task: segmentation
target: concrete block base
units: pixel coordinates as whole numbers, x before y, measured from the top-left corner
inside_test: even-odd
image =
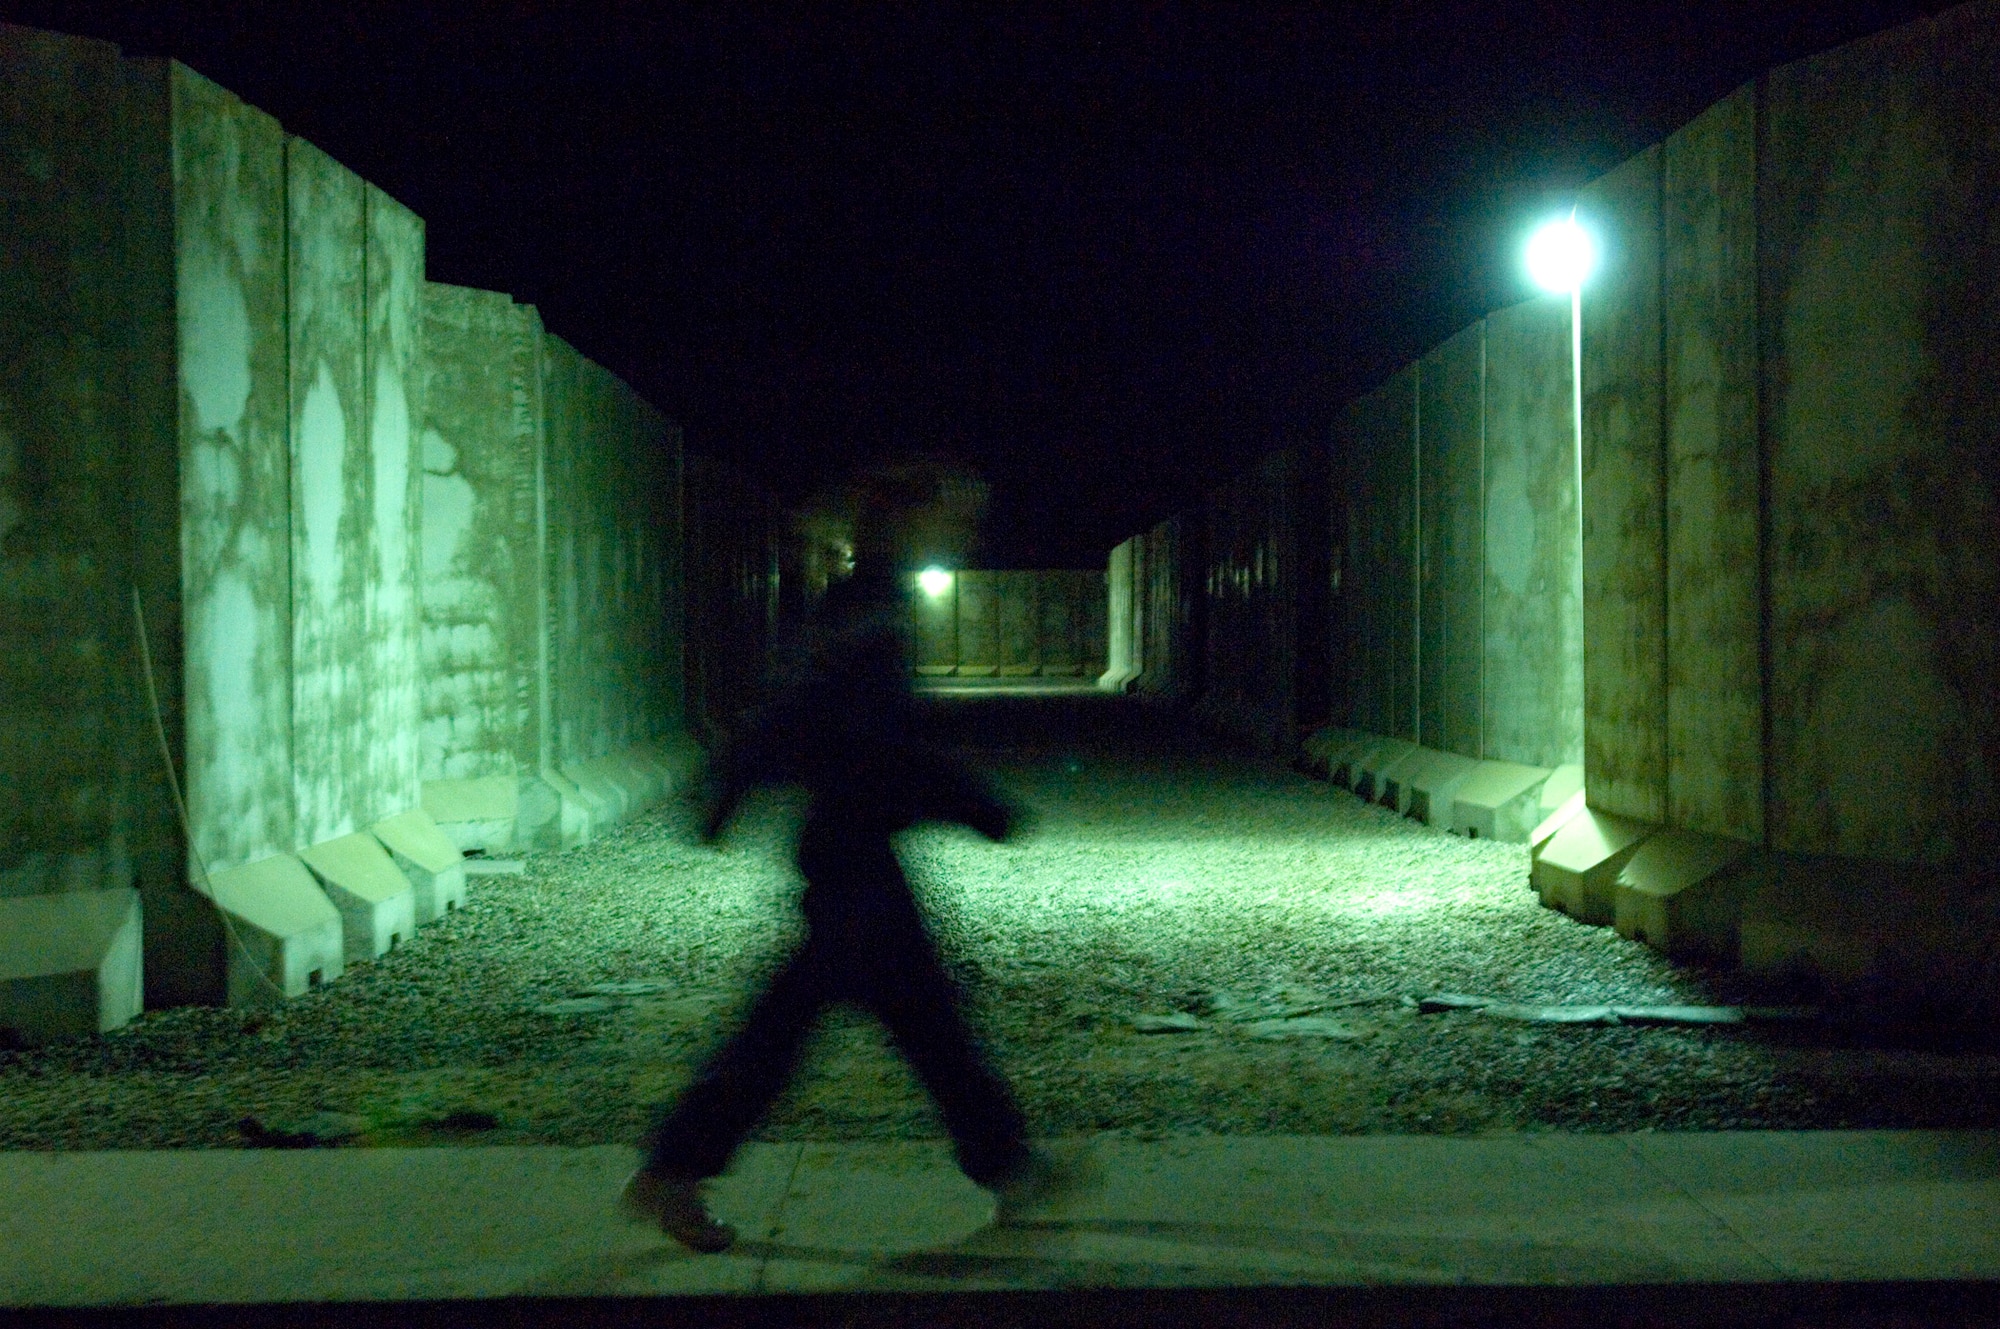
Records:
[[[1539,821],[1545,821],[1557,812],[1576,795],[1584,791],[1584,768],[1580,762],[1555,766],[1543,784],[1539,796]]]
[[[0,899],[0,1035],[31,1045],[56,1039],[108,1032],[135,1018],[143,1008],[142,926],[140,898],[136,890],[121,888]]]
[[[1333,754],[1344,749],[1365,736],[1357,731],[1326,725],[1301,740],[1298,767],[1318,779],[1329,779],[1331,775],[1330,765]]]
[[[1381,770],[1377,777],[1374,800],[1378,804],[1392,809],[1400,814],[1408,814],[1410,801],[1412,780],[1425,769],[1430,759],[1440,754],[1420,746],[1414,746],[1402,758]]]
[[[463,905],[466,894],[466,874],[462,852],[420,807],[376,824],[369,830],[412,886],[415,922],[420,927]]]
[[[1615,888],[1618,874],[1656,828],[1649,825],[1585,808],[1553,835],[1534,858],[1530,878],[1543,904],[1585,922],[1607,926],[1615,921]]]
[[[1677,958],[1732,964],[1737,956],[1739,924],[1744,900],[1753,882],[1754,847],[1743,842],[1667,828],[1645,839],[1618,874],[1614,884],[1614,926],[1621,936],[1644,943]]]
[[[1352,792],[1366,801],[1378,801],[1383,793],[1385,773],[1415,752],[1417,745],[1401,739],[1383,738],[1374,741],[1352,757],[1349,763],[1352,774]]]
[[[1553,811],[1548,813],[1530,834],[1529,843],[1532,853],[1538,854],[1553,836],[1588,806],[1585,791],[1578,789]]]
[[[494,852],[513,850],[519,809],[519,779],[513,775],[422,782],[421,807],[460,850],[479,849]]]
[[[1815,982],[1834,993],[1936,1014],[1990,1018],[2000,1013],[1993,944],[2000,931],[2000,900],[1992,889],[1982,890],[1967,870],[1944,865],[1898,864],[1769,853],[1742,905],[1738,959],[1742,972],[1767,979]]]
[[[349,964],[378,958],[415,934],[416,922],[415,894],[412,886],[380,843],[365,831],[333,839],[300,851],[299,857],[319,880],[326,895],[342,916],[345,961]]]
[[[1541,791],[1551,773],[1549,769],[1491,760],[1485,761],[1461,783],[1453,801],[1449,829],[1466,837],[1493,839],[1511,843],[1527,843],[1541,820]]]
[[[1458,754],[1426,750],[1423,765],[1406,777],[1407,797],[1403,799],[1401,810],[1411,817],[1435,827],[1448,826],[1458,791],[1479,766],[1479,761]]]
[[[1328,779],[1338,787],[1352,790],[1356,776],[1356,761],[1382,740],[1379,736],[1360,731],[1350,731],[1340,744],[1329,746],[1327,758]]]
[[[286,853],[218,873],[208,880],[211,896],[229,921],[233,939],[227,943],[227,999],[230,1005],[261,1006],[299,995],[320,984],[338,979],[344,971],[343,920],[302,860]]]

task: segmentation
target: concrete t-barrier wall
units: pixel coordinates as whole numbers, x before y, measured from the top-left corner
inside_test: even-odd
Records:
[[[1198,551],[1190,547],[1185,520],[1172,517],[1131,542],[1141,550],[1138,566],[1143,574],[1133,589],[1138,605],[1139,670],[1129,690],[1152,701],[1175,705],[1186,700],[1198,686],[1190,645],[1198,639],[1194,587],[1197,583]]]
[[[282,998],[374,956],[464,894],[458,851],[423,810],[431,781],[543,774],[560,831],[610,821],[664,790],[679,762],[682,587],[678,434],[621,383],[552,340],[506,297],[425,289],[422,221],[258,110],[176,63],[125,59],[110,45],[0,25],[0,165],[10,260],[0,271],[0,606],[0,886],[13,924],[48,931],[50,947],[14,946],[0,984],[0,1025],[32,1038],[129,1018],[143,979],[146,1004]],[[181,835],[154,726],[185,789],[188,835]],[[106,995],[95,1014],[56,1009],[91,989]]]
[[[535,310],[500,294],[432,284],[424,292],[429,414],[424,433],[424,804],[462,847],[496,850],[574,845],[664,791],[687,756],[657,746],[681,734],[681,510],[679,433],[621,382],[543,330]]]
[[[2000,102],[2000,6],[1978,2],[1768,73],[1589,189],[1580,207],[1607,236],[1608,272],[1585,295],[1587,649],[1590,806],[1672,846],[1698,837],[1765,850],[1739,907],[1721,913],[1737,932],[1708,942],[1756,967],[1811,967],[1834,979],[1870,976],[1953,1002],[1993,999],[1982,958],[1992,930],[1973,887],[1992,872],[2000,590],[1993,441],[2000,433],[2000,373],[1988,349],[2000,327],[1991,273],[2000,248],[1994,126]],[[1661,901],[1723,890],[1697,873],[1647,886]],[[1652,927],[1674,930],[1661,905]]]
[[[768,499],[734,468],[714,458],[692,453],[685,457],[683,515],[686,532],[682,565],[686,571],[685,706],[689,729],[704,741],[724,733],[762,694],[778,634],[778,518]]]
[[[1345,410],[1335,430],[1347,476],[1340,594],[1347,723],[1352,729],[1467,758],[1549,769],[1582,760],[1582,700],[1577,511],[1568,311],[1563,301],[1544,299],[1505,309],[1467,328]]]
[[[956,572],[938,595],[914,590],[912,605],[920,676],[980,678],[1098,678],[1107,671],[1106,575],[1090,569],[996,570],[969,569]]]
[[[1195,709],[1202,722],[1218,732],[1270,753],[1290,752],[1304,731],[1327,719],[1327,581],[1326,457],[1318,448],[1272,452],[1249,472],[1212,494],[1207,505],[1206,624],[1202,692]]]

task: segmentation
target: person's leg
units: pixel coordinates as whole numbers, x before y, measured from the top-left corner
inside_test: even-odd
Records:
[[[907,917],[888,922],[871,941],[863,974],[855,975],[858,994],[877,1015],[938,1106],[953,1139],[960,1166],[969,1178],[983,1186],[997,1187],[1028,1160],[1024,1118],[1007,1084],[986,1061],[961,1013],[961,996],[912,904]]]
[[[828,997],[826,957],[815,940],[807,940],[754,1003],[742,1029],[717,1052],[678,1101],[658,1117],[646,1141],[647,1158],[641,1170],[650,1174],[700,1178],[720,1173],[740,1143],[779,1094],[796,1065],[806,1036]]]

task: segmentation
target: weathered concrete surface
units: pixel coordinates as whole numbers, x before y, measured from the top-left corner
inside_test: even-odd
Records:
[[[1349,763],[1351,791],[1365,801],[1374,802],[1380,801],[1385,791],[1385,777],[1391,769],[1418,751],[1417,745],[1403,739],[1384,737],[1376,740],[1351,756]]]
[[[412,885],[415,923],[420,927],[463,905],[466,889],[465,861],[460,850],[421,807],[378,822],[369,829]]]
[[[354,792],[349,807],[359,827],[417,807],[420,799],[423,698],[423,625],[421,607],[422,396],[428,374],[422,353],[425,232],[421,218],[370,184],[364,192],[367,287],[365,412],[370,470],[368,535],[373,554],[368,605],[369,704],[365,725],[372,739],[364,787]]]
[[[375,837],[364,830],[302,849],[298,855],[319,881],[327,898],[341,914],[345,963],[350,965],[380,957],[414,935],[417,922],[413,887]]]
[[[1433,349],[1421,360],[1418,416],[1421,641],[1419,741],[1427,746],[1473,758],[1481,757],[1483,693],[1483,469],[1485,326],[1482,319]]]
[[[1082,673],[1080,639],[1080,601],[1087,577],[1092,574],[1053,570],[1038,576],[1038,649],[1039,671],[1043,676],[1074,677]]]
[[[281,854],[217,873],[206,880],[212,902],[225,912],[232,924],[222,960],[227,970],[227,1003],[237,1006],[260,1006],[303,994],[311,988],[340,978],[346,965],[342,917],[303,863],[292,854]]]
[[[0,899],[0,1032],[29,1044],[110,1031],[130,1021],[143,1010],[143,954],[141,900],[137,890],[121,888]]]
[[[1657,823],[1666,812],[1666,717],[1664,483],[1659,268],[1660,151],[1657,146],[1638,154],[1583,190],[1578,215],[1597,230],[1603,254],[1598,274],[1586,285],[1582,299],[1584,412],[1583,511],[1585,758],[1590,805],[1607,812]]]
[[[144,146],[155,164],[164,159],[165,97],[151,99],[150,144],[125,142],[133,110],[116,49],[103,43],[0,24],[0,292],[0,897],[122,888],[132,883],[134,772],[127,736],[136,730],[122,661],[130,658],[135,535],[128,525],[125,462],[136,415],[135,392],[172,406],[171,365],[134,355],[132,313],[160,317],[172,294],[169,274],[134,272],[125,243],[125,210],[138,200],[132,171]],[[148,587],[153,609],[170,626],[177,615],[178,548],[161,559],[174,585]],[[171,508],[173,489],[145,496]]]
[[[1756,89],[1746,85],[1667,139],[1661,154],[1666,493],[1667,822],[1688,830],[1757,843],[1763,836],[1763,730],[1761,658],[1758,405],[1755,140]]]
[[[1003,571],[994,574],[999,600],[999,674],[1004,677],[1028,676],[1038,672],[1040,667],[1039,618],[1038,596],[1040,579],[1033,572]]]
[[[913,609],[915,624],[915,669],[920,676],[948,676],[957,666],[957,576],[953,575],[941,595],[919,590],[914,598]]]
[[[1484,474],[1484,698],[1480,756],[1535,766],[1581,763],[1583,748],[1583,654],[1571,342],[1568,301],[1545,297],[1497,311],[1486,319]]]
[[[448,1304],[470,1319],[509,1318],[523,1298],[604,1299],[664,1325],[775,1317],[796,1302],[754,1306],[748,1294],[842,1293],[879,1320],[1077,1323],[1078,1289],[1097,1289],[1093,1322],[1252,1323],[1384,1320],[1407,1325],[1517,1322],[1582,1323],[1612,1299],[1623,1323],[1673,1323],[1677,1314],[1767,1322],[1938,1324],[1968,1317],[2000,1269],[1998,1139],[1990,1132],[1732,1131],[1606,1135],[1539,1132],[1473,1136],[1219,1137],[1146,1142],[1107,1134],[1059,1143],[1090,1158],[1096,1180],[1025,1226],[994,1226],[991,1200],[962,1176],[943,1141],[749,1144],[714,1186],[715,1209],[747,1238],[725,1254],[691,1259],[654,1232],[620,1223],[609,1202],[635,1158],[624,1146],[10,1153],[0,1157],[0,1187],[18,1200],[0,1213],[0,1300],[13,1307],[351,1306],[360,1320],[385,1303]],[[1264,1289],[1305,1287],[1291,1300]]]
[[[1290,754],[1304,728],[1326,717],[1303,715],[1305,669],[1323,669],[1323,660],[1301,660],[1301,615],[1312,603],[1305,581],[1311,562],[1301,548],[1300,526],[1303,510],[1310,505],[1309,470],[1316,454],[1285,450],[1268,454],[1246,473],[1211,493],[1207,505],[1208,526],[1204,687],[1195,713],[1213,730],[1265,752]]]
[[[541,325],[536,311],[501,294],[426,282],[423,292],[425,424],[421,438],[423,675],[422,778],[428,782],[534,772],[553,763],[545,723],[547,681],[544,640],[546,547],[541,478]]]
[[[1769,522],[1769,842],[1775,849],[1905,861],[1993,860],[2000,755],[2000,425],[2000,285],[2000,6],[1978,2],[1770,73],[1757,184]]]
[[[1733,966],[1737,958],[1739,925],[1744,900],[1754,880],[1755,846],[1741,841],[1670,828],[1658,831],[1645,840],[1619,872],[1613,888],[1613,924],[1621,936],[1648,944],[1674,957]]]
[[[1134,564],[1138,537],[1131,537],[1111,549],[1107,560],[1106,583],[1107,607],[1107,666],[1099,678],[1099,685],[1109,691],[1122,692],[1138,671],[1134,667],[1134,628],[1138,622],[1135,597]]]
[[[366,341],[365,188],[360,178],[307,142],[291,137],[287,147],[288,334],[290,355],[292,696],[295,805],[294,844],[313,844],[352,832],[358,824],[354,806],[367,790],[376,736],[370,732],[372,523],[370,441],[365,422]]]
[[[1351,409],[1346,440],[1354,482],[1355,532],[1347,582],[1355,584],[1350,596],[1356,612],[1349,644],[1353,693],[1351,721],[1356,727],[1415,740],[1418,733],[1416,535],[1416,418],[1418,366],[1407,367]]]
[[[975,677],[989,677],[998,673],[1000,661],[999,595],[996,574],[985,571],[965,571],[958,575],[958,593],[959,675]]]
[[[1195,688],[1193,645],[1195,630],[1191,581],[1192,558],[1186,541],[1186,522],[1178,517],[1161,522],[1135,540],[1143,555],[1139,562],[1144,578],[1134,591],[1139,600],[1139,653],[1144,666],[1134,686],[1138,692],[1159,702],[1181,702]],[[1097,640],[1087,620],[1080,625],[1086,644]]]
[[[423,782],[421,810],[462,850],[479,849],[493,851],[516,849],[523,788],[529,784],[516,776],[502,775],[466,779]],[[558,796],[573,799],[571,782],[557,772],[543,778],[558,781]],[[590,837],[587,819],[581,837],[564,843],[580,843]]]
[[[2000,899],[1970,871],[1829,856],[1766,853],[1741,907],[1739,965],[1746,974],[1819,985],[1837,997],[1862,998],[1872,1009],[1989,1021],[2000,1008],[1991,941],[2000,930]]]
[[[171,74],[180,394],[184,608],[185,781],[196,854],[214,874],[291,849],[295,842],[292,659],[292,518],[285,135],[275,120],[177,64]]]
[[[1080,643],[1080,672],[1084,678],[1097,678],[1107,672],[1109,627],[1106,576],[1101,572],[1087,571],[1081,574],[1082,582],[1078,611],[1078,627]],[[1187,646],[1184,639],[1181,644],[1184,654]]]

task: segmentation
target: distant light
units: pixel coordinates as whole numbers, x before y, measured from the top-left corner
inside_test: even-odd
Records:
[[[1597,246],[1591,234],[1571,216],[1545,223],[1535,231],[1528,243],[1526,257],[1529,273],[1538,286],[1548,292],[1567,294],[1577,291],[1592,273],[1597,259]]]
[[[949,592],[952,586],[953,578],[951,573],[941,568],[932,567],[926,569],[919,574],[919,583],[922,590],[932,598],[940,598]]]

